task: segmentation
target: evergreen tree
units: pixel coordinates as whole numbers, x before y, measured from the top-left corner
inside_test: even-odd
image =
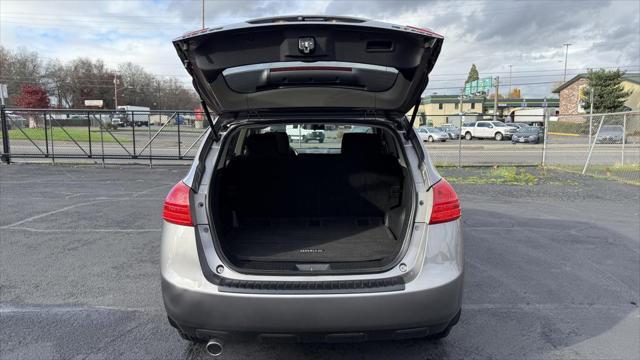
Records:
[[[479,80],[479,74],[477,68],[475,64],[472,64],[472,65],[469,71],[467,79],[465,82],[465,84],[466,84],[473,81]]]
[[[602,113],[623,111],[627,109],[624,105],[625,100],[631,95],[632,91],[625,91],[622,82],[625,72],[618,69],[614,70],[609,70],[601,69],[599,70],[589,70],[587,75],[589,82],[589,87],[585,92],[584,97],[585,109],[590,109],[590,92],[594,91],[593,102],[593,109],[594,113]]]

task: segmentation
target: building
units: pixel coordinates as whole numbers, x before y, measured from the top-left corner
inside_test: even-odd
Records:
[[[414,126],[426,125],[433,126],[438,126],[450,122],[449,116],[456,115],[460,112],[460,100],[458,95],[428,95],[422,99],[418,112],[418,117]],[[462,112],[467,113],[482,113],[483,107],[484,97],[472,97],[463,99]]]
[[[590,110],[583,107],[582,94],[589,83],[586,73],[577,75],[552,91],[559,94],[560,102],[559,109],[561,115],[586,114]],[[634,111],[640,110],[640,72],[633,74],[626,74],[623,78],[622,84],[625,89],[633,92],[625,102],[625,106]],[[586,119],[582,116],[562,118],[577,121],[583,121]]]
[[[414,126],[428,125],[431,126],[439,126],[445,123],[459,123],[460,103],[459,96],[455,95],[430,95],[423,98],[418,111],[418,115]],[[557,108],[559,104],[559,98],[509,99],[499,98],[497,106],[497,118],[503,119],[513,113],[513,111],[524,108],[541,108],[546,106],[549,108]],[[492,97],[477,96],[463,99],[462,111],[465,115],[465,121],[469,121],[481,119],[483,114],[493,115],[494,101]],[[411,112],[407,115],[411,116]]]
[[[503,118],[509,116],[513,111],[525,108],[559,108],[559,98],[498,98],[497,111],[498,117]],[[485,113],[493,115],[494,100],[491,96],[486,98],[484,105]]]

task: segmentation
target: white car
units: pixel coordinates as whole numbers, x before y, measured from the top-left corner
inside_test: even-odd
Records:
[[[306,143],[310,141],[318,141],[319,143],[323,143],[325,138],[324,130],[318,130],[313,128],[313,124],[292,124],[290,125],[286,125],[286,133],[288,137],[290,142],[296,142],[300,141]]]
[[[499,121],[478,121],[474,123],[462,125],[461,133],[467,141],[476,138],[495,139],[496,141],[500,141],[506,138],[510,139],[517,129],[514,127],[508,126],[504,123]]]

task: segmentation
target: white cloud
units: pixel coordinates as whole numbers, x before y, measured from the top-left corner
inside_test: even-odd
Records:
[[[402,24],[428,27],[445,36],[445,44],[428,90],[451,94],[463,82],[471,63],[476,63],[482,76],[500,75],[504,80],[508,75],[508,64],[513,64],[512,84],[561,81],[564,57],[563,43],[571,42],[568,68],[575,69],[594,67],[633,66],[631,70],[640,72],[640,4],[636,1],[455,1],[428,0],[372,1],[332,1],[206,0],[206,25],[212,27],[245,20],[249,18],[296,14],[329,14],[370,18]],[[171,40],[181,34],[200,27],[201,1],[156,0],[152,1],[22,1],[1,0],[0,5],[0,44],[11,49],[21,46],[37,51],[45,57],[67,60],[77,57],[102,58],[110,67],[126,61],[138,62],[149,71],[162,76],[177,76],[184,80],[188,79],[175,54]],[[548,94],[552,84],[522,86],[525,96],[542,96]],[[570,70],[571,76],[580,70]]]

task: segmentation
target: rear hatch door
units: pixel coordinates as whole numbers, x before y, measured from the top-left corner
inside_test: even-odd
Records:
[[[352,18],[295,16],[254,20],[234,25],[188,33],[174,40],[174,45],[182,62],[193,79],[195,88],[208,107],[218,114],[263,110],[356,109],[391,111],[405,113],[418,101],[428,82],[428,76],[440,52],[443,37],[428,30]]]

